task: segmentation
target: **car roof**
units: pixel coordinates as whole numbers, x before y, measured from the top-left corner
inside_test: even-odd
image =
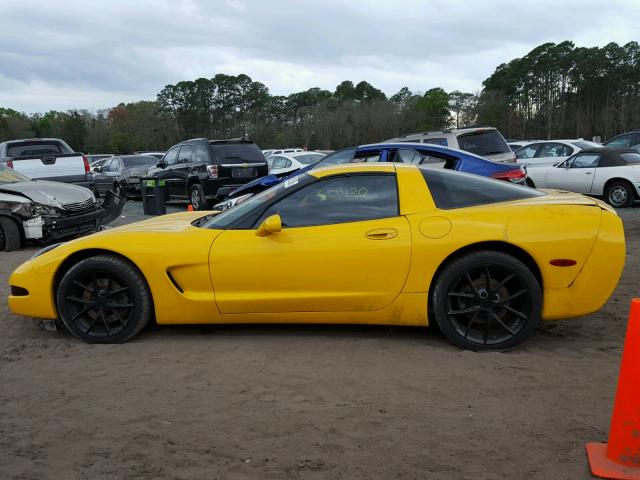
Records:
[[[396,169],[396,165],[401,165],[390,162],[386,162],[380,163],[376,162],[374,163],[353,163],[332,165],[311,170],[306,173],[318,178],[344,173],[356,173],[360,172],[365,173],[393,173]],[[418,168],[412,165],[404,164],[404,165],[416,168]]]
[[[455,154],[455,156],[479,159],[486,161],[492,161],[488,159],[473,153],[450,147],[447,147],[435,144],[415,142],[389,142],[387,143],[383,142],[381,143],[361,145],[357,147],[357,152],[363,151],[369,149],[377,149],[381,148],[388,149],[411,148],[415,149],[428,150],[444,154]]]
[[[579,152],[580,154],[587,153],[593,153],[601,155],[599,167],[603,167],[622,166],[627,165],[627,162],[619,155],[623,153],[632,153],[639,154],[638,150],[633,148],[623,148],[601,147],[596,148],[590,148],[584,149]]]

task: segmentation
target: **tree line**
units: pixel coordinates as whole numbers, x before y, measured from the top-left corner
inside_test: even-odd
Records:
[[[523,57],[498,66],[493,74],[483,82],[481,92],[448,92],[438,87],[422,92],[413,92],[405,86],[389,97],[366,81],[342,81],[333,91],[314,88],[284,96],[271,95],[267,86],[244,75],[217,75],[165,86],[158,94],[156,100],[134,102],[95,112],[83,110],[27,114],[0,107],[0,140],[30,137],[62,137],[76,150],[92,153],[128,153],[138,150],[163,150],[184,139],[197,137],[218,138],[247,137],[262,147],[307,146],[314,149],[331,149],[379,141],[406,133],[478,124],[497,126],[507,138],[563,138],[601,136],[605,138],[640,125],[640,47],[636,41],[622,46],[612,43],[600,48],[577,47],[571,42],[542,44]]]

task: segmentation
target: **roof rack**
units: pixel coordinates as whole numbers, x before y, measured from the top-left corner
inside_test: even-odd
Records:
[[[223,139],[219,139],[209,140],[209,144],[226,143],[253,143],[252,141],[247,139],[243,137],[237,137],[239,138]]]

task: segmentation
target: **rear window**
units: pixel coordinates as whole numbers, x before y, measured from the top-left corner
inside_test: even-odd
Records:
[[[126,157],[122,158],[125,167],[141,166],[150,165],[155,165],[157,161],[156,157],[148,156],[138,156],[134,157]]]
[[[67,148],[66,146],[59,142],[48,142],[39,141],[35,142],[27,142],[13,143],[8,146],[7,152],[7,156],[11,157],[26,156],[45,155],[67,153],[72,153],[72,150]]]
[[[460,149],[482,156],[511,152],[511,150],[502,136],[495,130],[479,130],[475,132],[462,134],[457,137]]]
[[[252,163],[256,162],[265,163],[266,161],[262,152],[255,144],[249,143],[244,144],[213,144],[209,145],[212,156],[216,159],[218,163],[237,164],[248,162]]]
[[[465,173],[420,167],[421,172],[427,184],[437,208],[445,210],[510,201],[536,197],[546,195],[542,192],[502,181]]]
[[[631,164],[640,164],[640,153],[621,153],[620,156],[624,159],[626,163]]]

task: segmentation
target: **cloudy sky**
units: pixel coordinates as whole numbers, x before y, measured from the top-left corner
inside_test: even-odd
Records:
[[[607,2],[587,0],[508,0],[408,0],[402,1],[286,0],[147,0],[0,0],[0,106],[27,112],[81,108],[93,110],[129,101],[152,99],[166,84],[224,73],[232,74],[245,73],[268,86],[272,94],[286,94],[317,86],[332,90],[341,80],[367,81],[391,95],[404,86],[419,92],[438,86],[451,90],[477,91],[498,64],[523,55],[541,43],[571,40],[582,46],[601,46],[613,41],[621,43],[640,39],[640,0],[614,0]]]

